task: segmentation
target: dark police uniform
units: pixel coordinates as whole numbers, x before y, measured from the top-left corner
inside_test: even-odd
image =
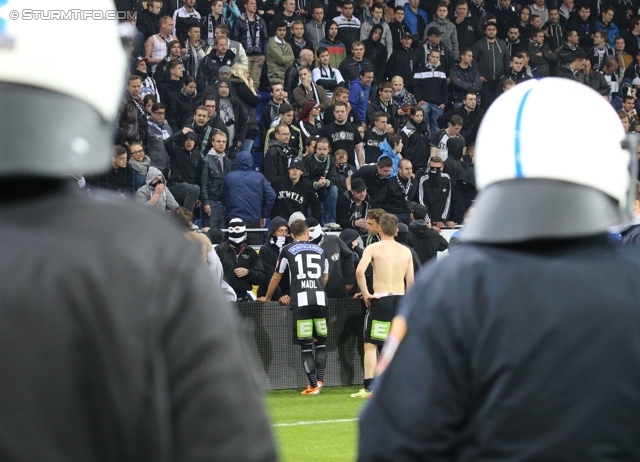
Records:
[[[439,461],[513,461],[553,460],[574,461],[640,460],[640,421],[636,412],[640,407],[640,283],[640,250],[613,244],[604,235],[588,238],[496,246],[467,244],[447,259],[425,267],[401,305],[400,315],[406,318],[406,336],[395,321],[388,344],[401,340],[392,361],[378,380],[374,397],[361,415],[359,460],[394,461],[422,460]],[[413,389],[408,389],[407,375],[413,377]]]

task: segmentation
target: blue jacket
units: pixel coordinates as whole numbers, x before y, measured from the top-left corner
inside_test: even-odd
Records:
[[[251,154],[246,150],[240,152],[236,159],[236,170],[227,174],[224,179],[222,201],[225,205],[225,214],[227,221],[234,218],[240,218],[247,222],[257,223],[262,218],[268,217],[275,200],[275,192],[262,174],[253,169],[253,160]]]
[[[400,158],[398,154],[394,153],[387,139],[385,139],[380,146],[380,149],[382,153],[378,159],[379,161],[383,157],[390,157],[393,163],[391,172],[390,177],[396,176],[398,172],[398,166]]]
[[[612,21],[608,26],[604,26],[599,18],[595,23],[597,29],[600,30],[606,31],[608,35],[609,44],[614,44],[616,37],[620,36],[620,31],[617,25],[615,25]]]
[[[371,86],[365,87],[361,84],[361,79],[358,79],[351,82],[349,97],[349,102],[361,121],[366,121],[366,114]]]

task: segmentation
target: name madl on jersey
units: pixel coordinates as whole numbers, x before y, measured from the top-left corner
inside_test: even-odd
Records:
[[[316,282],[316,280],[303,280],[299,283],[301,284],[301,288],[306,289],[318,289]]]

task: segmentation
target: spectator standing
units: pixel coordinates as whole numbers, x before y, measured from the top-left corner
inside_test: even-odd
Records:
[[[353,288],[355,281],[355,269],[352,251],[337,235],[324,233],[320,225],[316,219],[311,217],[306,219],[309,229],[309,235],[312,242],[320,246],[324,251],[327,256],[327,260],[329,264],[329,277],[325,285],[326,296],[330,299],[340,299],[349,298],[348,294]]]
[[[424,119],[424,111],[421,107],[417,105],[411,108],[409,120],[402,129],[400,133],[403,141],[403,146],[402,157],[411,161],[414,172],[418,173],[427,166],[430,155],[430,135],[428,125]]]
[[[339,40],[338,35],[339,30],[336,21],[331,20],[326,22],[325,35],[323,39],[318,42],[318,49],[322,47],[326,48],[329,54],[329,65],[333,68],[338,68],[347,55],[344,43]]]
[[[293,92],[293,98],[297,107],[301,108],[309,101],[313,101],[323,110],[329,106],[330,102],[323,87],[315,84],[312,79],[310,69],[302,66],[298,71],[298,73],[300,84],[296,86]]]
[[[177,132],[164,142],[171,162],[171,171],[167,186],[178,203],[183,207],[193,213],[200,196],[200,178],[202,170],[202,159],[196,149],[197,137],[190,128],[185,127]],[[181,142],[182,147],[176,144]]]
[[[368,194],[365,181],[362,178],[352,179],[350,191],[345,191],[339,196],[337,207],[337,222],[343,230],[350,229],[355,229],[362,236],[367,235],[367,215],[368,211],[371,206],[371,200]]]
[[[499,86],[500,80],[507,71],[509,65],[510,55],[504,41],[496,38],[497,30],[495,24],[488,22],[485,26],[485,37],[474,44],[473,50],[473,56],[477,63],[481,81],[482,81],[481,100],[483,108],[488,108],[500,92]]]
[[[392,169],[392,160],[385,156],[384,157],[380,157],[376,165],[366,165],[357,170],[352,176],[352,182],[359,178],[364,180],[369,194],[372,198],[377,196],[379,190],[381,190],[390,178],[390,174]]]
[[[445,251],[448,247],[448,243],[446,239],[442,237],[439,228],[432,228],[430,220],[428,216],[426,207],[420,204],[416,204],[411,210],[411,222],[409,225],[409,236],[410,244],[417,254],[422,265],[426,264],[428,261],[437,257],[438,252]]]
[[[225,175],[222,195],[225,206],[225,219],[230,222],[232,218],[241,218],[248,229],[263,228],[266,223],[266,218],[270,216],[271,209],[275,201],[275,193],[263,174],[254,170],[253,159],[250,153],[244,150],[239,152],[235,162],[235,170]],[[263,245],[262,233],[250,232],[246,240],[249,245]]]
[[[257,94],[249,73],[248,67],[240,63],[235,63],[232,67],[232,74],[230,81],[232,88],[232,93],[237,97],[241,104],[247,120],[247,131],[245,140],[242,149],[251,152],[253,151],[254,140],[259,136],[256,112],[256,107],[260,100],[260,98]]]
[[[443,166],[443,160],[437,156],[430,158],[429,170],[419,179],[418,194],[419,203],[425,206],[433,225],[441,229],[447,226],[451,228],[455,228],[455,223],[450,220],[451,190],[451,181],[449,175],[442,172]]]
[[[461,50],[464,48],[471,48],[476,41],[482,37],[479,21],[471,13],[467,0],[457,0],[454,14],[452,20],[456,30],[459,48]]]
[[[182,7],[176,10],[173,15],[173,19],[175,26],[173,33],[182,44],[188,39],[187,31],[191,25],[199,25],[201,18],[200,14],[194,8],[196,0],[184,0]]]
[[[349,102],[354,111],[357,113],[360,120],[366,121],[366,115],[371,87],[374,77],[374,72],[372,68],[364,66],[360,72],[360,78],[352,82],[350,86]]]
[[[335,166],[335,159],[330,153],[330,144],[328,139],[324,138],[320,138],[316,144],[315,154],[306,155],[303,159],[303,163],[305,168],[306,176],[313,186],[317,194],[320,201],[324,206],[321,221],[327,227],[332,229],[340,227],[336,223],[336,209],[338,197],[337,176]]]
[[[165,147],[165,141],[172,135],[173,131],[166,119],[166,105],[163,103],[155,103],[152,108],[151,118],[148,121],[148,128],[149,140],[147,153],[151,161],[151,165],[159,169],[164,174],[168,175],[170,163],[170,159]]]
[[[463,105],[453,109],[444,114],[438,121],[439,126],[444,127],[450,122],[451,118],[456,115],[462,118],[462,127],[460,131],[460,134],[464,139],[466,143],[474,143],[477,135],[478,129],[484,115],[484,110],[477,106],[477,99],[476,94],[472,92],[468,92],[464,98]]]
[[[313,185],[302,175],[306,173],[302,158],[296,158],[291,163],[288,169],[288,175],[277,177],[270,182],[276,194],[276,201],[271,213],[271,217],[282,216],[290,216],[295,212],[300,212],[304,215],[310,207],[312,216],[319,221],[321,213],[321,205]]]
[[[320,4],[315,4],[313,8],[312,19],[305,24],[305,32],[312,44],[314,48],[318,46],[319,42],[325,37],[325,29],[326,23],[324,19],[325,13],[323,6]]]
[[[387,115],[383,112],[379,111],[374,114],[373,119],[373,124],[372,128],[366,130],[363,140],[365,153],[365,164],[375,164],[382,153],[381,150],[381,146],[388,136],[387,127]]]
[[[276,270],[276,266],[281,249],[292,241],[290,234],[290,230],[286,220],[279,216],[273,218],[270,223],[267,233],[267,239],[260,249],[259,256],[261,260],[265,276],[259,286],[257,293],[258,297],[264,297],[267,292],[271,277],[270,275]],[[281,305],[290,305],[290,297],[289,292],[290,286],[288,270],[287,268],[273,294],[272,299],[280,301]]]
[[[615,51],[607,41],[607,33],[603,30],[597,30],[593,37],[594,46],[589,50],[587,55],[591,62],[593,70],[600,70],[604,62],[608,59],[615,56]]]
[[[402,44],[401,40],[407,32],[413,37],[410,29],[404,20],[405,15],[404,6],[395,6],[393,16],[393,21],[389,22],[389,27],[391,32],[393,43],[393,51],[398,50],[402,48]]]
[[[464,139],[460,134],[460,132],[463,127],[463,118],[457,115],[453,115],[448,121],[448,125],[445,129],[441,129],[432,134],[430,141],[430,155],[432,158],[436,156],[440,158],[442,161],[446,160],[448,156],[447,143],[450,138],[460,138]]]
[[[364,55],[365,51],[365,47],[363,43],[359,41],[354,41],[351,47],[352,54],[340,63],[339,69],[346,82],[348,87],[350,87],[353,81],[357,80],[361,74],[362,70],[365,68],[369,68],[375,72],[372,64]],[[365,118],[361,116],[361,120],[365,120]]]
[[[414,93],[424,111],[425,119],[429,126],[431,132],[434,133],[438,130],[437,120],[443,113],[448,101],[448,74],[445,68],[440,61],[440,53],[437,49],[432,49],[427,56],[427,62],[417,68],[414,77]],[[425,49],[420,47],[419,53]],[[421,64],[422,59],[418,60]]]
[[[371,128],[374,124],[374,115],[378,112],[383,112],[387,117],[387,125],[384,129],[389,133],[397,132],[399,129],[398,118],[399,108],[393,100],[393,87],[390,81],[382,81],[378,87],[378,99],[369,103],[367,110],[367,126]]]
[[[438,28],[442,35],[441,40],[444,47],[452,51],[452,59],[451,64],[459,60],[459,46],[456,26],[448,19],[448,4],[440,3],[437,7],[436,12],[436,16],[433,21],[426,26],[427,31],[432,27]],[[426,41],[429,37],[425,34],[424,38]]]
[[[410,0],[404,4],[404,13],[405,11],[404,21],[409,28],[415,40],[419,40],[422,36],[423,38],[428,22],[427,12],[419,8],[420,2],[419,0]]]
[[[209,14],[201,19],[201,37],[210,46],[215,46],[215,34],[216,26],[223,24],[230,25],[229,20],[223,15],[223,7],[224,3],[223,0],[211,0],[211,9]]]
[[[140,97],[144,99],[147,95],[151,95],[159,99],[160,97],[158,86],[155,80],[149,75],[147,67],[147,58],[139,58],[136,64],[133,74],[139,76],[141,80],[141,86]]]
[[[148,38],[158,33],[159,29],[159,23],[161,16],[162,2],[155,0],[148,0],[146,3],[148,7],[139,14],[136,24],[137,29],[142,33],[145,43],[148,39]]]
[[[580,48],[589,49],[593,44],[593,35],[597,29],[591,14],[591,8],[589,4],[584,4],[579,7],[578,12],[571,15],[567,22],[567,37],[570,30],[575,30],[579,38],[575,43],[576,47],[579,43]]]
[[[578,33],[574,30],[568,29],[566,36],[566,40],[562,47],[555,52],[558,54],[558,67],[572,63],[574,60],[575,54],[579,51],[584,54],[584,52],[578,44],[579,42],[579,38]],[[593,40],[590,38],[591,42]]]
[[[212,147],[204,158],[204,162],[200,184],[201,199],[204,214],[203,219],[203,227],[208,227],[216,229],[223,229],[225,220],[225,208],[221,201],[225,175],[234,169],[232,162],[225,154],[227,142],[227,134],[217,131],[213,134],[212,143]]]
[[[345,0],[342,4],[342,13],[333,19],[338,26],[338,38],[344,45],[346,49],[351,49],[353,43],[359,40],[361,23],[359,19],[353,16],[354,10],[354,2],[351,0]]]
[[[273,133],[276,140],[270,140],[268,148],[264,158],[263,169],[264,174],[267,180],[271,183],[277,177],[286,175],[292,161],[297,155],[296,151],[291,148],[289,144],[290,134],[290,128],[286,123],[282,123],[273,128]]]
[[[327,98],[331,100],[334,91],[344,80],[339,70],[330,66],[330,55],[328,49],[324,47],[318,47],[316,52],[318,60],[318,66],[313,69],[312,74],[312,79],[315,84],[321,86],[325,91]]]
[[[235,155],[243,145],[247,134],[247,116],[244,111],[242,103],[238,99],[231,95],[231,83],[229,79],[225,78],[220,78],[216,85],[218,96],[216,103],[221,120],[226,126],[229,138],[229,156],[235,161]]]
[[[620,31],[617,25],[613,23],[613,19],[615,14],[615,8],[610,5],[603,5],[600,9],[600,19],[595,21],[595,25],[598,30],[606,31],[608,38],[608,43],[614,43],[616,37],[620,35]]]
[[[387,25],[384,17],[385,7],[383,3],[374,3],[371,9],[371,17],[362,23],[359,40],[362,41],[371,37],[371,32],[374,26],[378,25],[382,28],[381,35],[379,42],[385,46],[386,52],[386,58],[388,59],[393,51],[393,39],[389,25]]]
[[[279,109],[280,119],[278,125],[285,124],[288,128],[289,135],[288,144],[291,150],[291,154],[295,157],[299,155],[303,152],[303,144],[301,132],[293,123],[294,111],[293,107],[287,104],[282,104]],[[275,132],[278,126],[271,128],[267,131],[265,143],[265,155],[269,147],[269,143],[275,139]]]
[[[365,49],[364,57],[371,62],[374,72],[376,82],[383,82],[386,74],[387,58],[388,60],[387,50],[385,46],[380,40],[382,36],[383,30],[382,26],[379,24],[375,24],[371,29],[369,37],[364,40],[363,42]]]
[[[524,56],[520,53],[516,55],[510,57],[510,69],[501,79],[499,84],[499,88],[502,89],[504,85],[505,81],[510,80],[517,84],[521,83],[532,78],[524,71]],[[535,52],[536,47],[531,49]],[[542,39],[542,35],[540,34],[540,39]],[[501,94],[501,91],[498,92]]]
[[[388,180],[382,189],[378,191],[372,201],[372,207],[379,208],[384,207],[384,210],[396,217],[398,221],[407,225],[410,223],[408,203],[414,201],[418,188],[418,179],[414,178],[412,168],[411,162],[405,158],[399,161],[398,170],[398,174]]]
[[[549,20],[543,24],[542,29],[544,33],[545,39],[551,50],[555,50],[563,45],[567,27],[566,22],[562,16],[561,16],[557,7],[553,6],[549,8]]]
[[[390,80],[397,76],[402,77],[408,92],[413,92],[413,76],[418,63],[416,49],[412,47],[413,41],[413,35],[409,32],[404,32],[401,41],[401,47],[394,50],[387,64],[387,79]]]
[[[266,60],[266,52],[268,40],[267,28],[264,20],[261,16],[257,14],[257,0],[248,0],[245,4],[245,12],[234,22],[233,31],[233,38],[240,43],[246,52],[248,63],[248,73],[253,82],[253,87],[256,93],[259,88],[262,68]]]
[[[454,107],[461,105],[465,96],[469,92],[473,92],[479,96],[482,88],[482,82],[477,67],[473,59],[473,50],[464,47],[461,51],[461,61],[450,69],[450,92]]]
[[[558,55],[550,49],[549,44],[544,42],[544,32],[539,29],[532,30],[532,34],[528,47],[528,52],[530,56],[530,63],[538,69],[538,77],[542,78],[551,75],[551,70],[557,61]],[[513,57],[512,59],[512,68],[513,66]]]
[[[274,20],[275,36],[269,38],[266,55],[266,59],[268,71],[268,78],[271,85],[278,83],[284,83],[285,73],[289,67],[293,65],[295,58],[291,46],[286,42],[285,38],[287,31],[287,27],[283,20]],[[287,1],[292,2],[295,0],[288,0]]]
[[[168,16],[162,16],[159,21],[159,29],[158,33],[151,36],[146,40],[145,45],[146,58],[148,59],[147,65],[151,66],[151,73],[154,74],[157,66],[169,52],[168,43],[176,40],[176,36],[172,33],[174,28],[174,22],[172,18]]]
[[[228,47],[228,39],[223,36],[215,38],[215,46],[202,61],[197,76],[197,83],[198,89],[201,93],[208,92],[212,92],[213,88],[220,77],[220,69],[224,66],[230,67],[234,63],[236,56]]]
[[[305,33],[304,22],[299,19],[293,22],[292,27],[292,32],[291,36],[287,41],[291,46],[296,60],[300,57],[300,52],[304,49],[309,50],[314,54],[314,47],[311,41],[305,37]]]
[[[348,154],[350,163],[355,165],[356,153],[359,166],[364,165],[364,154],[362,144],[362,138],[355,125],[351,123],[347,122],[347,104],[340,102],[336,102],[334,106],[334,111],[335,121],[325,126],[321,131],[319,136],[329,139],[331,145],[331,149],[334,153],[339,149],[344,149]],[[373,73],[369,72],[370,79]]]

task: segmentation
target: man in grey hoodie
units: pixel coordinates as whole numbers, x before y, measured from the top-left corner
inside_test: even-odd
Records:
[[[431,27],[435,27],[439,29],[442,34],[441,39],[443,45],[447,48],[452,51],[453,59],[456,62],[460,60],[459,47],[456,27],[448,18],[448,8],[446,4],[440,3],[437,8],[434,20],[427,25],[425,32],[424,40],[428,39],[427,33]],[[453,61],[449,64],[453,65]]]
[[[326,23],[324,20],[324,7],[320,4],[316,4],[313,9],[312,19],[306,23],[305,28],[305,33],[307,37],[312,43],[314,48],[319,45],[318,44],[325,36],[325,29]]]
[[[137,191],[135,197],[137,202],[146,204],[163,213],[168,210],[173,210],[179,207],[179,205],[169,190],[166,186],[166,181],[164,176],[157,167],[149,167],[147,173],[145,185],[140,187]]]

